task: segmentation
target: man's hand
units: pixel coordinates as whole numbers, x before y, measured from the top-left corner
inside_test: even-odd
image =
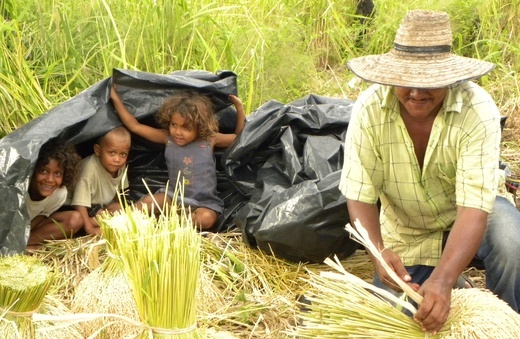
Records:
[[[423,331],[428,331],[435,335],[442,327],[446,321],[450,310],[452,286],[448,282],[436,279],[428,278],[417,292],[425,298],[414,317],[415,320],[421,323]]]
[[[419,285],[411,282],[411,277],[405,268],[399,256],[394,252],[388,249],[384,249],[381,253],[382,257],[389,266],[403,281],[409,285],[416,291],[419,289]],[[402,290],[393,280],[382,266],[377,259],[372,259],[374,264],[376,272],[383,283],[389,287],[396,291],[401,292]]]

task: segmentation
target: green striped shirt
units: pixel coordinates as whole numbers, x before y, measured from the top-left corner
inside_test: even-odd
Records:
[[[339,188],[348,199],[374,204],[381,198],[381,231],[386,246],[400,255],[405,265],[436,265],[440,259],[443,231],[450,229],[455,220],[457,206],[477,208],[487,212],[491,211],[497,192],[500,143],[500,114],[490,95],[475,83],[469,82],[448,89],[443,105],[435,119],[430,136],[422,171],[415,155],[413,143],[400,115],[399,104],[391,86],[373,85],[359,97],[354,106],[346,136],[344,164]]]

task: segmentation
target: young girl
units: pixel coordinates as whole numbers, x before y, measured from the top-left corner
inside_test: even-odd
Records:
[[[57,211],[64,203],[67,197],[67,188],[72,189],[78,174],[78,166],[81,159],[71,144],[55,139],[44,144],[40,150],[30,182],[25,201],[30,220],[31,230],[26,249],[37,249],[44,240],[59,239],[73,236],[83,225],[81,215],[75,211]]]
[[[230,95],[229,99],[235,106],[237,113],[237,120],[235,133],[231,134],[218,133],[218,125],[211,101],[208,97],[193,91],[185,91],[168,98],[157,113],[156,118],[160,129],[139,123],[135,117],[127,110],[118,95],[115,84],[111,90],[111,98],[115,108],[123,124],[132,132],[150,141],[165,144],[165,158],[169,176],[168,192],[161,190],[154,194],[153,198],[149,195],[140,200],[136,206],[139,208],[146,204],[150,212],[155,200],[160,207],[165,201],[168,205],[172,202],[176,182],[179,175],[184,184],[183,201],[185,207],[190,207],[194,223],[201,230],[207,230],[214,226],[219,215],[223,210],[223,202],[217,195],[217,183],[215,161],[213,154],[213,147],[224,148],[230,146],[237,136],[243,129],[245,121],[245,114],[242,102],[237,96]]]

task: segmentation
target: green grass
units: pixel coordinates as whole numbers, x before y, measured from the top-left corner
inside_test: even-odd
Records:
[[[110,75],[114,67],[160,73],[191,69],[202,69],[210,71],[231,70],[238,74],[239,94],[249,112],[271,99],[288,102],[311,93],[354,98],[360,90],[346,85],[352,76],[344,66],[347,60],[361,55],[383,53],[391,48],[397,27],[407,10],[421,8],[447,11],[452,19],[454,42],[453,50],[458,54],[487,60],[497,64],[497,69],[480,83],[496,97],[499,107],[512,107],[508,101],[519,97],[518,77],[520,54],[519,14],[520,0],[440,0],[436,1],[398,0],[375,0],[375,16],[366,19],[356,13],[356,0],[336,2],[329,0],[264,0],[242,1],[220,0],[213,1],[197,0],[91,0],[79,1],[57,0],[3,0],[0,4],[0,87],[0,137]],[[513,111],[504,114],[519,114]]]

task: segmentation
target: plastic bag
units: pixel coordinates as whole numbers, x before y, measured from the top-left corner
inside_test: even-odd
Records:
[[[311,95],[286,105],[275,101],[269,101],[249,116],[244,129],[234,145],[227,151],[223,159],[226,173],[239,192],[246,198],[241,206],[237,207],[235,223],[241,231],[245,242],[252,246],[292,261],[311,262],[321,262],[327,257],[335,254],[340,258],[348,257],[359,247],[344,228],[349,221],[345,198],[338,189],[340,174],[343,161],[343,144],[353,102],[348,100]]]

